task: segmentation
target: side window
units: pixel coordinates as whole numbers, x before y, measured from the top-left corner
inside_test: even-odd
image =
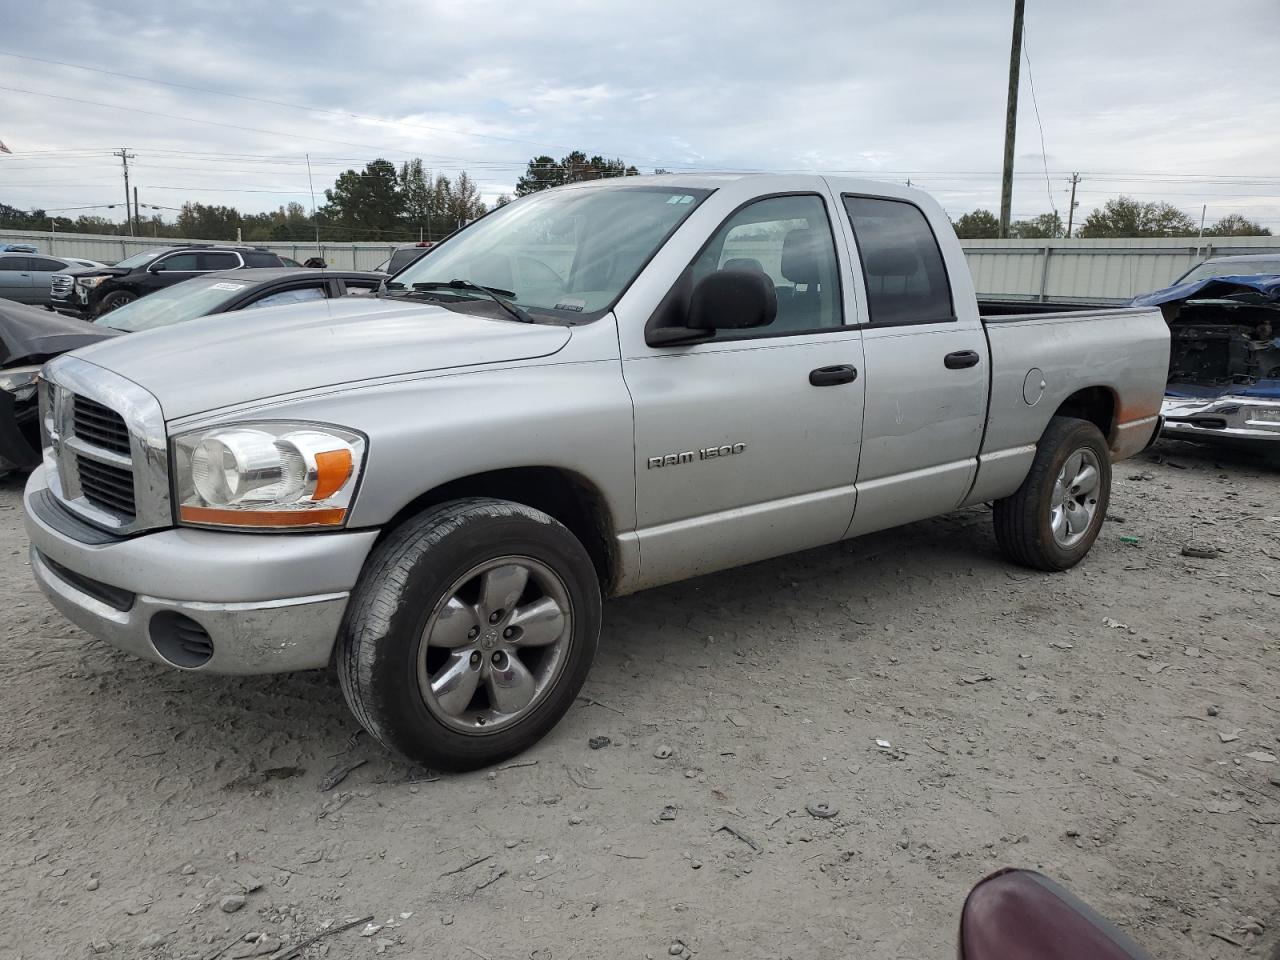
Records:
[[[0,256],[0,270],[9,271],[24,271],[28,270],[29,257],[21,256],[10,256]]]
[[[30,269],[34,271],[45,272],[57,272],[66,269],[67,264],[62,261],[39,257],[34,257],[30,259]]]
[[[910,202],[878,198],[844,196],[844,203],[854,231],[865,279],[870,320],[873,325],[885,325],[952,321],[955,317],[948,276],[936,238],[923,212]]]
[[[241,265],[240,259],[236,254],[227,252],[208,252],[198,254],[199,270],[212,271],[238,269]]]
[[[839,327],[843,324],[838,267],[830,221],[823,201],[817,195],[797,195],[761,199],[742,208],[727,219],[691,266],[693,284],[714,270],[750,270],[764,273],[774,285],[778,303],[777,317],[770,326],[718,332],[716,339],[736,339],[778,335]]]
[[[267,296],[248,305],[245,309],[250,309],[325,299],[326,295],[322,285],[281,291]]]
[[[183,253],[166,257],[157,264],[157,269],[167,272],[184,271],[189,272],[198,270],[198,255],[194,253]]]
[[[347,296],[370,296],[377,292],[379,285],[379,281],[351,279],[346,279],[344,283]]]
[[[246,266],[253,268],[264,268],[279,267],[283,265],[283,261],[278,256],[273,253],[259,251],[255,252],[251,251],[247,251],[242,254]]]

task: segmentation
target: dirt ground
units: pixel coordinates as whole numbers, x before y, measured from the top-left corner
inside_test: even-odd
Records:
[[[180,674],[120,655],[66,624],[30,580],[17,481],[0,483],[0,958],[224,958],[264,955],[328,930],[303,956],[520,960],[687,955],[704,958],[874,958],[950,960],[964,893],[984,874],[1006,864],[1034,866],[1064,881],[1163,958],[1280,957],[1280,465],[1237,454],[1167,443],[1117,468],[1110,522],[1087,562],[1065,575],[1031,574],[999,559],[985,507],[608,603],[600,655],[580,701],[548,739],[517,761],[484,773],[439,777],[401,762],[358,733],[333,678],[322,673],[250,680]],[[327,772],[362,760],[335,788],[321,790]],[[1186,544],[1221,549],[1216,560],[1182,556]]]

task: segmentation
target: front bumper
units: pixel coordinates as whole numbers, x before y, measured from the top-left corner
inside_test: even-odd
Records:
[[[1246,443],[1268,442],[1280,444],[1280,401],[1240,396],[1224,396],[1210,399],[1165,398],[1162,407],[1163,427],[1162,436],[1173,439]]]
[[[368,531],[314,534],[249,534],[177,528],[122,539],[87,527],[75,517],[59,515],[40,468],[33,473],[23,495],[33,575],[55,608],[85,631],[133,655],[170,666],[222,674],[263,674],[326,667],[350,594],[378,532]],[[176,655],[171,626],[176,616],[195,623],[207,636],[210,654],[195,666]]]

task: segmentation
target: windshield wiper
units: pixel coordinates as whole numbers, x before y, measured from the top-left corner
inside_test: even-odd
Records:
[[[513,298],[517,295],[511,291],[483,286],[464,279],[454,279],[449,281],[423,282],[411,284],[414,291],[428,291],[444,289],[456,289],[481,292],[489,297],[517,321],[527,323],[535,322],[523,309],[503,298]]]

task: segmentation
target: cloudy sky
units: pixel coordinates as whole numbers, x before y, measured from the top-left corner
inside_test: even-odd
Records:
[[[14,153],[0,156],[0,201],[20,207],[66,208],[118,202],[123,190],[114,148],[129,146],[142,203],[176,208],[187,199],[262,211],[293,200],[310,205],[305,155],[310,153],[317,197],[341,170],[379,156],[398,162],[416,155],[441,172],[469,171],[490,200],[511,188],[530,156],[578,149],[625,159],[641,168],[854,171],[882,179],[909,180],[933,191],[953,217],[977,206],[998,207],[1012,0],[669,2],[422,0],[113,3],[61,0],[56,5],[0,0],[0,138]],[[1280,233],[1280,97],[1276,96],[1280,43],[1278,0],[1178,0],[1123,4],[1108,0],[1028,0],[1019,123],[1014,217],[1067,209],[1067,177],[1081,172],[1080,216],[1112,195],[1172,200],[1197,218],[1241,211]]]

